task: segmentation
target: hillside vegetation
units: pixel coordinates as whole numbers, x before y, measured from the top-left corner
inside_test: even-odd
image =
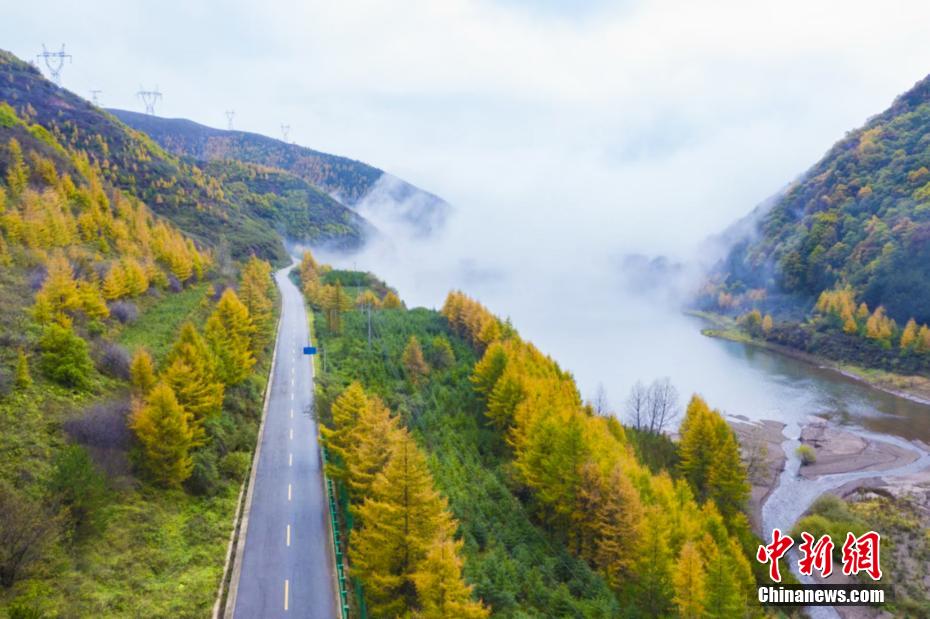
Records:
[[[0,50],[0,100],[11,106],[22,119],[65,147],[85,153],[90,163],[98,167],[102,179],[146,202],[154,212],[167,218],[198,241],[216,246],[224,239],[234,258],[245,258],[253,253],[276,263],[286,262],[286,255],[279,233],[310,243],[356,247],[365,235],[366,224],[360,216],[294,178],[282,183],[268,170],[235,168],[207,170],[196,162],[170,154],[141,132],[131,129],[110,114],[42,77],[37,69],[7,52]]]
[[[252,256],[245,264],[233,262],[227,252],[188,235],[133,194],[110,181],[114,168],[63,137],[60,124],[39,124],[35,110],[21,117],[7,102],[0,102],[0,405],[0,608],[13,617],[73,616],[203,617],[212,605],[223,569],[223,551],[229,536],[239,488],[248,470],[266,374],[275,312],[275,292],[268,263]]]
[[[339,486],[350,573],[355,579],[353,612],[385,617],[424,612],[424,616],[483,616],[487,609],[501,617],[755,616],[762,612],[753,597],[755,583],[767,578],[753,561],[757,542],[749,530],[745,513],[748,486],[736,439],[722,417],[698,397],[691,399],[677,445],[660,433],[632,432],[609,414],[601,416],[582,402],[572,376],[478,303],[459,292],[451,293],[441,311],[405,308],[390,290],[368,274],[331,271],[306,254],[300,269],[303,288],[312,308],[323,368],[317,379],[317,412],[330,458],[329,472]],[[673,465],[650,468],[637,456],[643,439],[674,452]],[[460,613],[433,615],[437,574],[444,574]],[[406,510],[429,514],[432,524],[404,537],[391,522]],[[396,489],[416,485],[418,499],[400,501]],[[413,451],[415,465],[400,465]]]
[[[817,163],[764,210],[753,215],[756,221],[719,265],[699,301],[701,307],[736,315],[754,309],[771,314],[777,326],[772,336],[778,342],[835,358],[894,370],[927,371],[928,362],[919,358],[927,349],[920,334],[922,325],[930,323],[930,76],[896,99],[891,107],[842,139]],[[890,349],[911,360],[897,361],[881,351]],[[844,299],[838,304],[830,300],[838,295]]]
[[[223,162],[234,161],[266,170],[272,169],[295,180],[299,179],[348,207],[365,207],[365,213],[404,222],[417,233],[427,235],[442,225],[450,206],[437,196],[367,164],[346,158],[328,154],[254,133],[211,128],[183,119],[169,119],[114,109],[112,113],[128,125],[146,133],[169,152],[198,162]]]

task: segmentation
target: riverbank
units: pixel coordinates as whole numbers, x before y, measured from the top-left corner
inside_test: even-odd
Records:
[[[800,442],[812,449],[816,460],[800,468],[800,475],[807,479],[816,479],[823,476],[865,471],[881,471],[899,468],[917,460],[920,456],[916,446],[911,450],[895,444],[866,437],[830,424],[827,420],[814,417],[801,429]]]
[[[782,445],[785,440],[783,432],[786,424],[771,420],[753,421],[743,416],[728,416],[727,421],[736,434],[741,448],[743,458],[747,465],[747,472],[751,487],[749,513],[750,523],[754,531],[761,533],[761,513],[762,507],[778,483],[787,461]]]
[[[835,426],[825,419],[813,417],[801,427],[799,442],[811,448],[815,461],[797,469],[797,478],[814,481],[830,476],[875,472],[875,477],[866,475],[841,485],[829,492],[845,497],[863,488],[886,488],[891,493],[893,488],[918,488],[925,484],[930,488],[930,467],[911,475],[882,477],[882,472],[896,470],[916,462],[930,447],[920,442],[914,442],[908,446],[881,440]],[[751,487],[749,511],[750,521],[755,531],[762,535],[762,508],[782,479],[789,457],[785,449],[785,424],[774,420],[753,421],[743,416],[729,416],[727,420],[739,440]],[[926,506],[930,514],[930,498]]]
[[[689,310],[684,314],[698,318],[710,323],[712,327],[700,329],[703,335],[742,343],[772,351],[817,367],[835,372],[847,378],[864,384],[889,394],[922,404],[930,405],[930,378],[913,375],[903,375],[876,369],[865,368],[840,362],[792,348],[752,337],[739,328],[734,319],[716,314]]]

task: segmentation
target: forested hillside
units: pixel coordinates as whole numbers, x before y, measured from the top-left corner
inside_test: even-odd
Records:
[[[330,458],[328,472],[337,483],[350,574],[354,577],[353,614],[366,607],[370,617],[419,616],[583,617],[654,616],[722,617],[759,616],[761,609],[754,601],[755,582],[766,578],[752,558],[757,545],[744,512],[749,489],[736,438],[721,416],[696,395],[689,404],[678,444],[658,432],[632,431],[607,412],[602,417],[582,401],[572,376],[477,302],[458,292],[450,293],[441,312],[404,307],[393,292],[370,274],[331,270],[305,254],[300,270],[303,289],[314,311],[315,335],[321,349],[316,410]],[[413,531],[403,526],[404,518],[418,524]],[[644,459],[644,452],[665,456]]]
[[[926,78],[898,98],[889,109],[837,142],[824,157],[782,195],[758,221],[756,229],[734,247],[718,274],[725,279],[724,289],[740,302],[763,293],[789,293],[809,309],[822,291],[840,284],[853,286],[858,298],[872,307],[882,305],[900,324],[913,317],[920,323],[930,322],[930,78]]]
[[[699,301],[702,308],[737,315],[756,309],[759,315],[746,315],[743,322],[751,334],[838,360],[908,372],[930,372],[930,336],[925,336],[930,317],[930,76],[894,101],[891,107],[839,141],[819,162],[751,219],[756,223],[745,227],[726,259],[717,266]],[[764,329],[765,314],[772,314]]]
[[[7,102],[0,102],[0,441],[0,612],[13,617],[76,616],[182,617],[207,615],[215,598],[238,495],[253,449],[274,324],[276,294],[269,264],[253,256],[246,262],[234,262],[226,251],[191,236],[110,178],[126,178],[106,159],[96,158],[78,145],[84,130],[47,110],[42,114],[18,97],[26,113],[21,116]],[[135,145],[140,168],[154,161],[143,137],[120,132]],[[35,72],[3,56],[2,70]],[[32,85],[44,89],[48,83],[35,78]],[[62,96],[56,104],[68,107],[70,99]]]
[[[206,170],[195,162],[171,155],[142,133],[131,129],[114,117],[81,98],[43,78],[37,69],[7,52],[0,51],[0,100],[10,105],[20,117],[66,147],[83,151],[105,181],[142,199],[158,214],[166,217],[196,239],[214,245],[224,238],[235,258],[244,258],[253,253],[278,263],[285,261],[285,251],[278,233],[309,243],[352,247],[360,245],[367,226],[360,216],[296,179],[281,181],[276,173],[259,168]]]
[[[347,206],[354,207],[363,205],[383,215],[402,219],[419,232],[426,234],[441,225],[449,207],[441,198],[362,162],[321,152],[251,132],[215,129],[185,119],[167,119],[113,108],[112,113],[130,126],[146,133],[169,152],[205,162],[232,160],[285,172],[313,185]]]

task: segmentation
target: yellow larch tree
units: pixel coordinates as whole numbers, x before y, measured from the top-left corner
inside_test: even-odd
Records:
[[[361,411],[356,422],[353,442],[346,454],[347,481],[353,501],[360,503],[369,493],[376,476],[382,470],[391,453],[391,447],[396,441],[399,428],[396,418],[392,416],[390,411],[377,396],[368,397],[367,406]]]
[[[684,619],[701,619],[704,615],[705,580],[706,580],[704,568],[699,550],[693,542],[686,542],[682,547],[673,573],[674,599],[678,612],[678,616]]]
[[[253,334],[252,348],[255,353],[261,350],[271,337],[273,304],[272,297],[272,289],[273,285],[270,264],[252,255],[242,271],[239,292],[239,297],[247,309],[256,328]]]
[[[381,301],[381,307],[384,309],[401,309],[403,305],[399,297],[392,291],[388,291],[385,295]]]
[[[916,344],[916,350],[921,353],[926,353],[930,352],[930,329],[926,325],[922,325],[918,333],[918,340]]]
[[[916,322],[912,317],[907,323],[901,335],[899,345],[902,350],[908,350],[914,347],[918,339],[918,327]]]
[[[161,379],[172,387],[180,404],[191,414],[195,442],[199,444],[204,441],[204,424],[208,419],[218,416],[221,412],[225,388],[223,382],[218,378],[216,364],[207,343],[191,323],[187,322],[183,325],[178,338],[168,356]]]
[[[70,319],[67,314],[82,308],[82,299],[76,282],[70,262],[60,250],[56,250],[47,263],[47,277],[42,287],[36,295],[34,314],[39,322],[48,322],[54,320],[64,324],[70,324]]]
[[[17,352],[17,361],[15,375],[15,384],[18,389],[22,390],[27,388],[32,385],[32,378],[30,372],[28,358],[23,348],[19,348]]]
[[[256,361],[251,349],[251,340],[254,328],[247,309],[239,299],[234,290],[227,288],[218,302],[214,311],[206,322],[205,331],[206,338],[217,360],[218,375],[225,385],[236,385],[246,378]]]
[[[327,474],[334,479],[345,481],[348,477],[348,470],[347,465],[350,459],[350,450],[354,448],[356,429],[359,421],[369,404],[368,399],[360,383],[354,381],[336,398],[331,407],[332,425],[321,425],[320,431],[331,458],[327,464]]]
[[[460,556],[463,542],[440,536],[434,540],[426,554],[426,556],[412,576],[418,598],[418,608],[412,615],[419,619],[483,619],[490,615],[489,609],[480,602],[473,599],[472,587],[465,582],[462,573],[463,560]]]
[[[411,335],[403,351],[401,361],[408,379],[414,386],[418,386],[425,378],[429,372],[429,367],[426,362],[419,342],[416,336]]]
[[[163,485],[176,488],[191,475],[193,464],[190,454],[193,444],[193,432],[190,426],[190,416],[177,401],[174,393],[170,386],[160,383],[151,390],[143,405],[135,410],[131,419],[131,426],[143,447],[145,464],[154,480]]]
[[[114,262],[104,278],[102,287],[104,296],[107,300],[117,300],[129,294],[129,288],[127,274],[121,262]]]
[[[79,280],[77,284],[83,312],[90,318],[101,319],[107,318],[110,313],[102,294],[99,285],[95,279],[93,280]]]
[[[140,347],[133,355],[130,365],[130,380],[133,387],[138,394],[145,395],[153,388],[157,381],[154,364],[151,356],[146,349]]]
[[[358,509],[359,518],[363,524],[355,534],[350,551],[353,571],[366,585],[366,598],[372,616],[387,617],[401,616],[417,608],[417,590],[413,579],[436,538],[450,538],[454,532],[454,522],[448,512],[445,501],[435,489],[425,458],[406,430],[399,430],[387,463],[372,485],[370,495]]]
[[[594,515],[595,539],[595,564],[607,578],[609,584],[617,590],[623,581],[629,580],[635,561],[636,554],[640,544],[642,523],[644,512],[639,496],[629,479],[618,464],[602,488],[601,493],[602,499],[596,507]]]

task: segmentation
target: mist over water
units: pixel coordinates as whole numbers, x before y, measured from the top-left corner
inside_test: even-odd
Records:
[[[667,375],[680,392],[682,409],[692,393],[702,394],[710,404],[728,414],[800,424],[811,415],[827,416],[834,421],[912,439],[930,440],[930,408],[870,389],[835,373],[750,346],[708,338],[700,333],[702,321],[682,314],[680,305],[690,285],[698,282],[699,272],[685,268],[670,281],[651,282],[649,274],[631,279],[622,267],[622,257],[630,251],[648,251],[648,243],[598,244],[585,237],[585,231],[599,222],[585,221],[553,234],[555,228],[531,217],[514,222],[513,213],[458,205],[439,234],[423,240],[390,213],[404,212],[403,204],[394,209],[366,209],[366,214],[383,234],[354,255],[321,254],[320,258],[337,266],[371,271],[398,289],[408,306],[440,307],[448,291],[459,288],[503,317],[509,317],[518,331],[575,376],[583,397],[591,399],[603,384],[611,409],[622,417],[624,401],[636,380],[648,382]]]

